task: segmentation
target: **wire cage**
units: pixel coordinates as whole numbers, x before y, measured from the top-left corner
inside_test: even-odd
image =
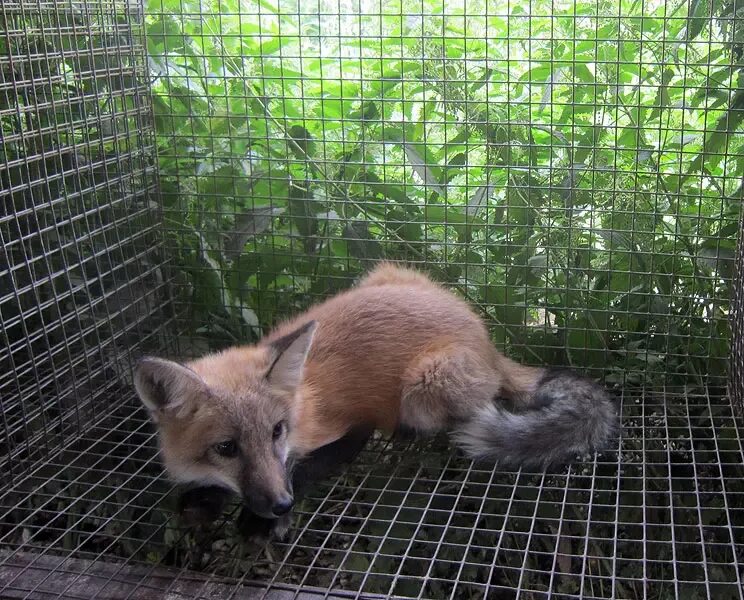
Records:
[[[0,6],[0,195],[0,414],[0,597],[15,598],[740,598],[744,597],[744,370],[744,244],[736,242],[742,227],[744,74],[741,2],[509,2],[189,0],[31,2],[9,0]],[[131,361],[145,352],[186,358],[237,343],[254,341],[275,322],[349,285],[381,258],[416,265],[461,294],[483,315],[497,344],[520,361],[574,367],[602,379],[620,401],[624,435],[615,449],[548,472],[504,471],[464,459],[443,439],[373,439],[343,472],[313,484],[298,507],[292,533],[283,543],[244,537],[235,504],[213,525],[189,527],[177,517],[179,494],[158,461],[156,435],[131,387]]]

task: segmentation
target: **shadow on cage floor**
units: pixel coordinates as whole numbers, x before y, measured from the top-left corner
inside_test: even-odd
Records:
[[[133,398],[69,445],[24,470],[0,496],[0,597],[146,598],[155,596],[221,598],[317,598],[394,596],[418,598],[541,598],[549,596],[596,598],[741,598],[744,563],[744,456],[738,423],[726,398],[704,392],[664,390],[627,394],[622,398],[624,434],[619,450],[550,474],[496,471],[466,461],[439,439],[416,444],[372,442],[344,474],[314,487],[298,508],[293,535],[286,543],[261,544],[241,537],[230,514],[209,529],[183,529],[173,516],[176,497],[156,458],[154,431]]]

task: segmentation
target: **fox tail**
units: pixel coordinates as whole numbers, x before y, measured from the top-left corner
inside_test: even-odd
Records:
[[[497,463],[500,467],[546,467],[554,464],[567,462],[580,455],[604,449],[619,435],[620,429],[616,403],[601,385],[573,371],[563,370],[550,370],[544,373],[523,410],[513,410],[496,403],[486,406],[453,433],[454,439],[471,458]]]

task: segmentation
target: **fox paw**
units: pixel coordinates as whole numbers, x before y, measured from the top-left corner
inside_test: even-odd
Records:
[[[245,538],[265,542],[273,539],[282,542],[286,541],[289,537],[292,523],[291,513],[274,519],[269,519],[258,516],[244,507],[239,516],[237,522],[238,529]]]
[[[178,513],[181,520],[185,525],[191,527],[211,524],[222,514],[230,498],[231,492],[215,486],[208,486],[189,489],[182,493],[178,500]]]

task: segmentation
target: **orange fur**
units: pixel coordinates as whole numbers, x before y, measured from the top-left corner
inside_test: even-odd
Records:
[[[465,302],[418,272],[383,262],[355,287],[311,308],[307,312],[280,325],[260,343],[260,349],[312,319],[318,326],[305,366],[303,383],[296,397],[298,416],[292,443],[294,452],[303,454],[337,439],[356,425],[370,424],[389,432],[401,424],[417,428],[416,417],[401,423],[401,396],[415,405],[408,410],[432,411],[433,419],[421,417],[431,424],[423,429],[429,430],[445,428],[450,418],[473,412],[476,405],[492,402],[494,395],[503,394],[516,400],[536,385],[543,370],[520,365],[500,354],[493,346],[485,326]],[[425,363],[436,355],[443,368],[458,372],[466,371],[472,385],[488,388],[486,393],[471,397],[458,393],[453,399],[443,389],[439,395],[431,395],[431,381],[419,397],[411,391],[412,379],[425,377]],[[218,380],[240,386],[235,374],[240,371],[229,353],[229,359],[220,359]],[[235,350],[240,357],[249,356],[256,348]],[[196,362],[192,368],[202,373],[204,363]],[[211,371],[216,367],[215,361],[208,359]]]
[[[492,345],[486,327],[464,301],[416,271],[382,263],[356,286],[281,324],[257,345],[236,347],[195,360],[183,366],[158,359],[146,359],[136,374],[137,389],[159,425],[161,445],[167,468],[181,481],[208,482],[226,486],[250,498],[257,514],[271,514],[272,506],[291,493],[284,466],[288,456],[299,457],[337,440],[356,427],[373,427],[390,432],[402,425],[426,432],[443,429],[472,418],[493,404],[496,398],[509,399],[514,406],[527,403],[545,371],[520,365],[500,354]],[[241,461],[222,457],[216,449],[224,440],[235,441]],[[287,422],[287,435],[272,438],[272,428]]]

